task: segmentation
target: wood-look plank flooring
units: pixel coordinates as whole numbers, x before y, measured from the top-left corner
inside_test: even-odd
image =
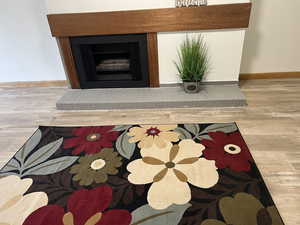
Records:
[[[300,225],[300,79],[279,79],[275,80],[250,80],[241,82],[241,87],[247,98],[249,106],[238,108],[212,108],[137,110],[91,111],[56,111],[55,102],[66,92],[66,87],[19,87],[0,85],[0,166],[4,165],[31,135],[39,125],[58,125],[62,126],[81,125],[141,124],[176,123],[231,122],[236,121],[259,167],[282,216],[287,225]]]

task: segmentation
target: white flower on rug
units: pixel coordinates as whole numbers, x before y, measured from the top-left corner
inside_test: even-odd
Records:
[[[42,192],[35,192],[28,194],[24,195],[29,188],[32,184],[33,180],[28,178],[24,179],[21,179],[17,176],[8,176],[0,179],[0,224],[11,225],[22,225],[24,221],[31,213],[39,208],[48,204],[48,198],[46,193]]]
[[[127,134],[127,135],[131,137],[128,141],[130,142],[128,143],[134,143],[139,142],[138,145],[139,148],[148,148],[153,147],[151,146],[155,144],[157,147],[161,148],[165,148],[167,144],[171,142],[175,142],[179,141],[179,138],[180,134],[173,131],[171,131],[178,127],[176,126],[178,125],[140,125],[140,127],[135,127],[131,128]]]
[[[219,176],[215,165],[215,161],[210,161],[200,157],[205,147],[201,144],[197,144],[192,140],[183,140],[177,145],[167,144],[165,148],[159,148],[154,145],[150,148],[144,148],[140,150],[142,158],[133,161],[127,166],[127,170],[131,173],[128,177],[129,181],[134,184],[144,184],[153,183],[149,189],[147,199],[150,206],[155,209],[164,209],[173,204],[176,204],[180,205],[188,203],[191,199],[191,191],[188,183],[201,188],[209,188],[213,186],[218,182]]]

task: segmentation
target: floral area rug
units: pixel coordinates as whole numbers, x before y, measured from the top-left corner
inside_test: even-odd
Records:
[[[227,124],[189,124],[167,125],[135,125],[80,127],[40,127],[6,165],[0,171],[0,224],[19,225],[157,225],[284,225],[252,157],[235,123]]]

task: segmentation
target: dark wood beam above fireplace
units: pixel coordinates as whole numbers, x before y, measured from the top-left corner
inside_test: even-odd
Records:
[[[54,14],[48,15],[48,19],[53,37],[58,37],[94,35],[128,34],[139,33],[145,33],[168,32],[176,31],[199,30],[219,29],[238,28],[247,28],[249,24],[250,13],[251,9],[251,3],[242,3],[238,4],[233,4],[215,5],[186,8],[175,8],[155,9],[145,10],[123,11],[109,12],[87,13],[59,14]]]

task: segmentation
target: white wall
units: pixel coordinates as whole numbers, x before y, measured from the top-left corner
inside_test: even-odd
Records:
[[[237,81],[239,76],[240,67],[245,30],[239,29],[241,30],[230,30],[194,32],[194,33],[203,33],[208,46],[211,60],[211,71],[205,78],[206,81]],[[49,13],[65,13],[88,12],[112,11],[123,10],[161,8],[175,7],[175,0],[93,0],[47,0]],[[175,33],[158,33],[158,40],[160,83],[164,84],[171,83],[178,83],[179,81],[173,61],[177,59],[177,50],[179,46],[185,38],[186,34],[177,32]],[[208,0],[208,4],[219,4],[249,2],[248,0]]]
[[[216,31],[194,32],[187,33],[190,37],[201,33],[209,47],[210,68],[210,72],[204,77],[204,81],[237,81],[239,77],[240,66],[245,30],[229,30],[227,31]],[[161,33],[158,37],[159,61],[160,82],[164,84],[171,83],[177,83],[181,81],[176,74],[178,73],[174,65],[174,61],[178,61],[177,49],[180,44],[186,37],[186,33]]]
[[[250,25],[250,27],[246,34],[242,64],[241,69],[241,73],[256,73],[281,72],[300,71],[300,0],[253,0],[253,7]]]
[[[0,82],[21,81],[57,80],[64,80],[65,77],[55,40],[51,36],[46,18],[46,6],[44,0],[1,0],[0,3]]]

